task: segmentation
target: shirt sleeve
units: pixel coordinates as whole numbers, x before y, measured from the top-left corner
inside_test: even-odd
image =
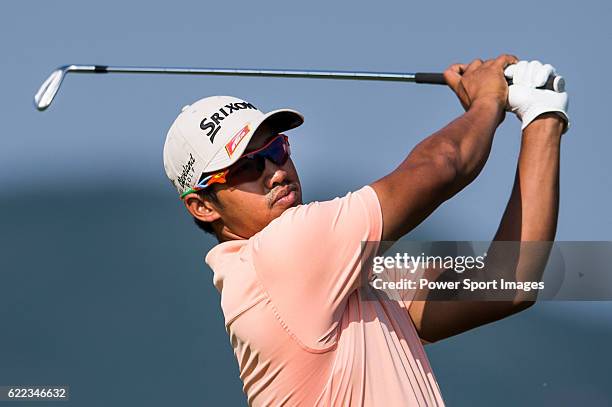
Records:
[[[341,198],[299,206],[288,210],[252,238],[252,253],[253,265],[262,287],[267,293],[277,317],[291,335],[307,348],[315,350],[323,349],[335,343],[337,326],[349,295],[360,286],[362,275],[362,259],[367,259],[378,246],[370,244],[363,246],[362,242],[380,240],[382,231],[382,214],[376,193],[369,185]]]

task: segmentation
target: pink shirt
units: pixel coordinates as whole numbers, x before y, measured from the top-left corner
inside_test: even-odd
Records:
[[[359,289],[360,276],[361,241],[380,241],[382,230],[382,215],[378,199],[373,189],[367,186],[358,191],[330,201],[312,203],[289,209],[250,239],[225,242],[214,247],[207,255],[206,261],[214,271],[214,284],[220,293],[226,328],[237,359],[244,391],[251,406],[438,406],[443,404],[439,389],[423,347],[408,312],[409,301],[365,300]]]

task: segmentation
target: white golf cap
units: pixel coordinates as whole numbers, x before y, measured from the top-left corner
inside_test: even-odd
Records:
[[[250,103],[235,97],[225,96],[211,96],[184,107],[168,131],[163,151],[163,160],[166,174],[181,195],[195,186],[203,173],[208,173],[226,168],[236,162],[242,155],[258,127],[265,121],[275,132],[282,132],[297,127],[303,123],[303,117],[299,112],[288,109],[275,110],[265,114]]]

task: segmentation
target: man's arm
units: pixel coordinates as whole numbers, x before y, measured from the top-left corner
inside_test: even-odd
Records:
[[[503,72],[507,65],[516,62],[516,56],[502,55],[496,59],[484,62],[477,60],[468,65],[454,64],[445,73],[445,77],[462,102],[467,112],[417,145],[397,169],[372,185],[379,199],[383,216],[383,227],[382,240],[396,240],[414,228],[428,216],[442,203],[457,193],[476,178],[488,158],[495,130],[504,118],[504,107],[506,103],[508,88]]]
[[[557,114],[547,113],[539,117],[524,129],[514,185],[505,211],[494,239],[496,241],[553,241],[556,231],[559,197],[559,159],[561,134],[565,123]],[[436,341],[502,318],[522,310],[534,303],[520,290],[512,301],[416,301],[411,304],[409,312],[421,337],[430,342]],[[517,258],[513,260],[511,274],[506,280],[516,279],[518,281],[536,281],[540,279],[548,257],[548,251],[540,247],[533,252],[528,246],[518,252]],[[510,266],[502,247],[497,248],[493,242],[486,263]]]
[[[561,134],[564,126],[564,121],[557,115],[553,113],[547,113],[540,116],[523,131],[519,160],[512,193],[494,240],[507,241],[550,241],[554,240],[557,222],[559,199],[559,175]]]

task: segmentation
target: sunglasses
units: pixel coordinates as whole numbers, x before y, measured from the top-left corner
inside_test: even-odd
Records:
[[[229,182],[236,184],[253,181],[259,178],[262,174],[265,168],[265,160],[267,159],[277,165],[281,166],[285,164],[290,155],[290,148],[287,135],[279,134],[262,147],[258,149],[245,154],[241,158],[228,168],[212,174],[203,174],[198,183],[192,188],[182,194],[181,199],[187,195],[194,192],[200,191],[215,183],[225,183]]]

